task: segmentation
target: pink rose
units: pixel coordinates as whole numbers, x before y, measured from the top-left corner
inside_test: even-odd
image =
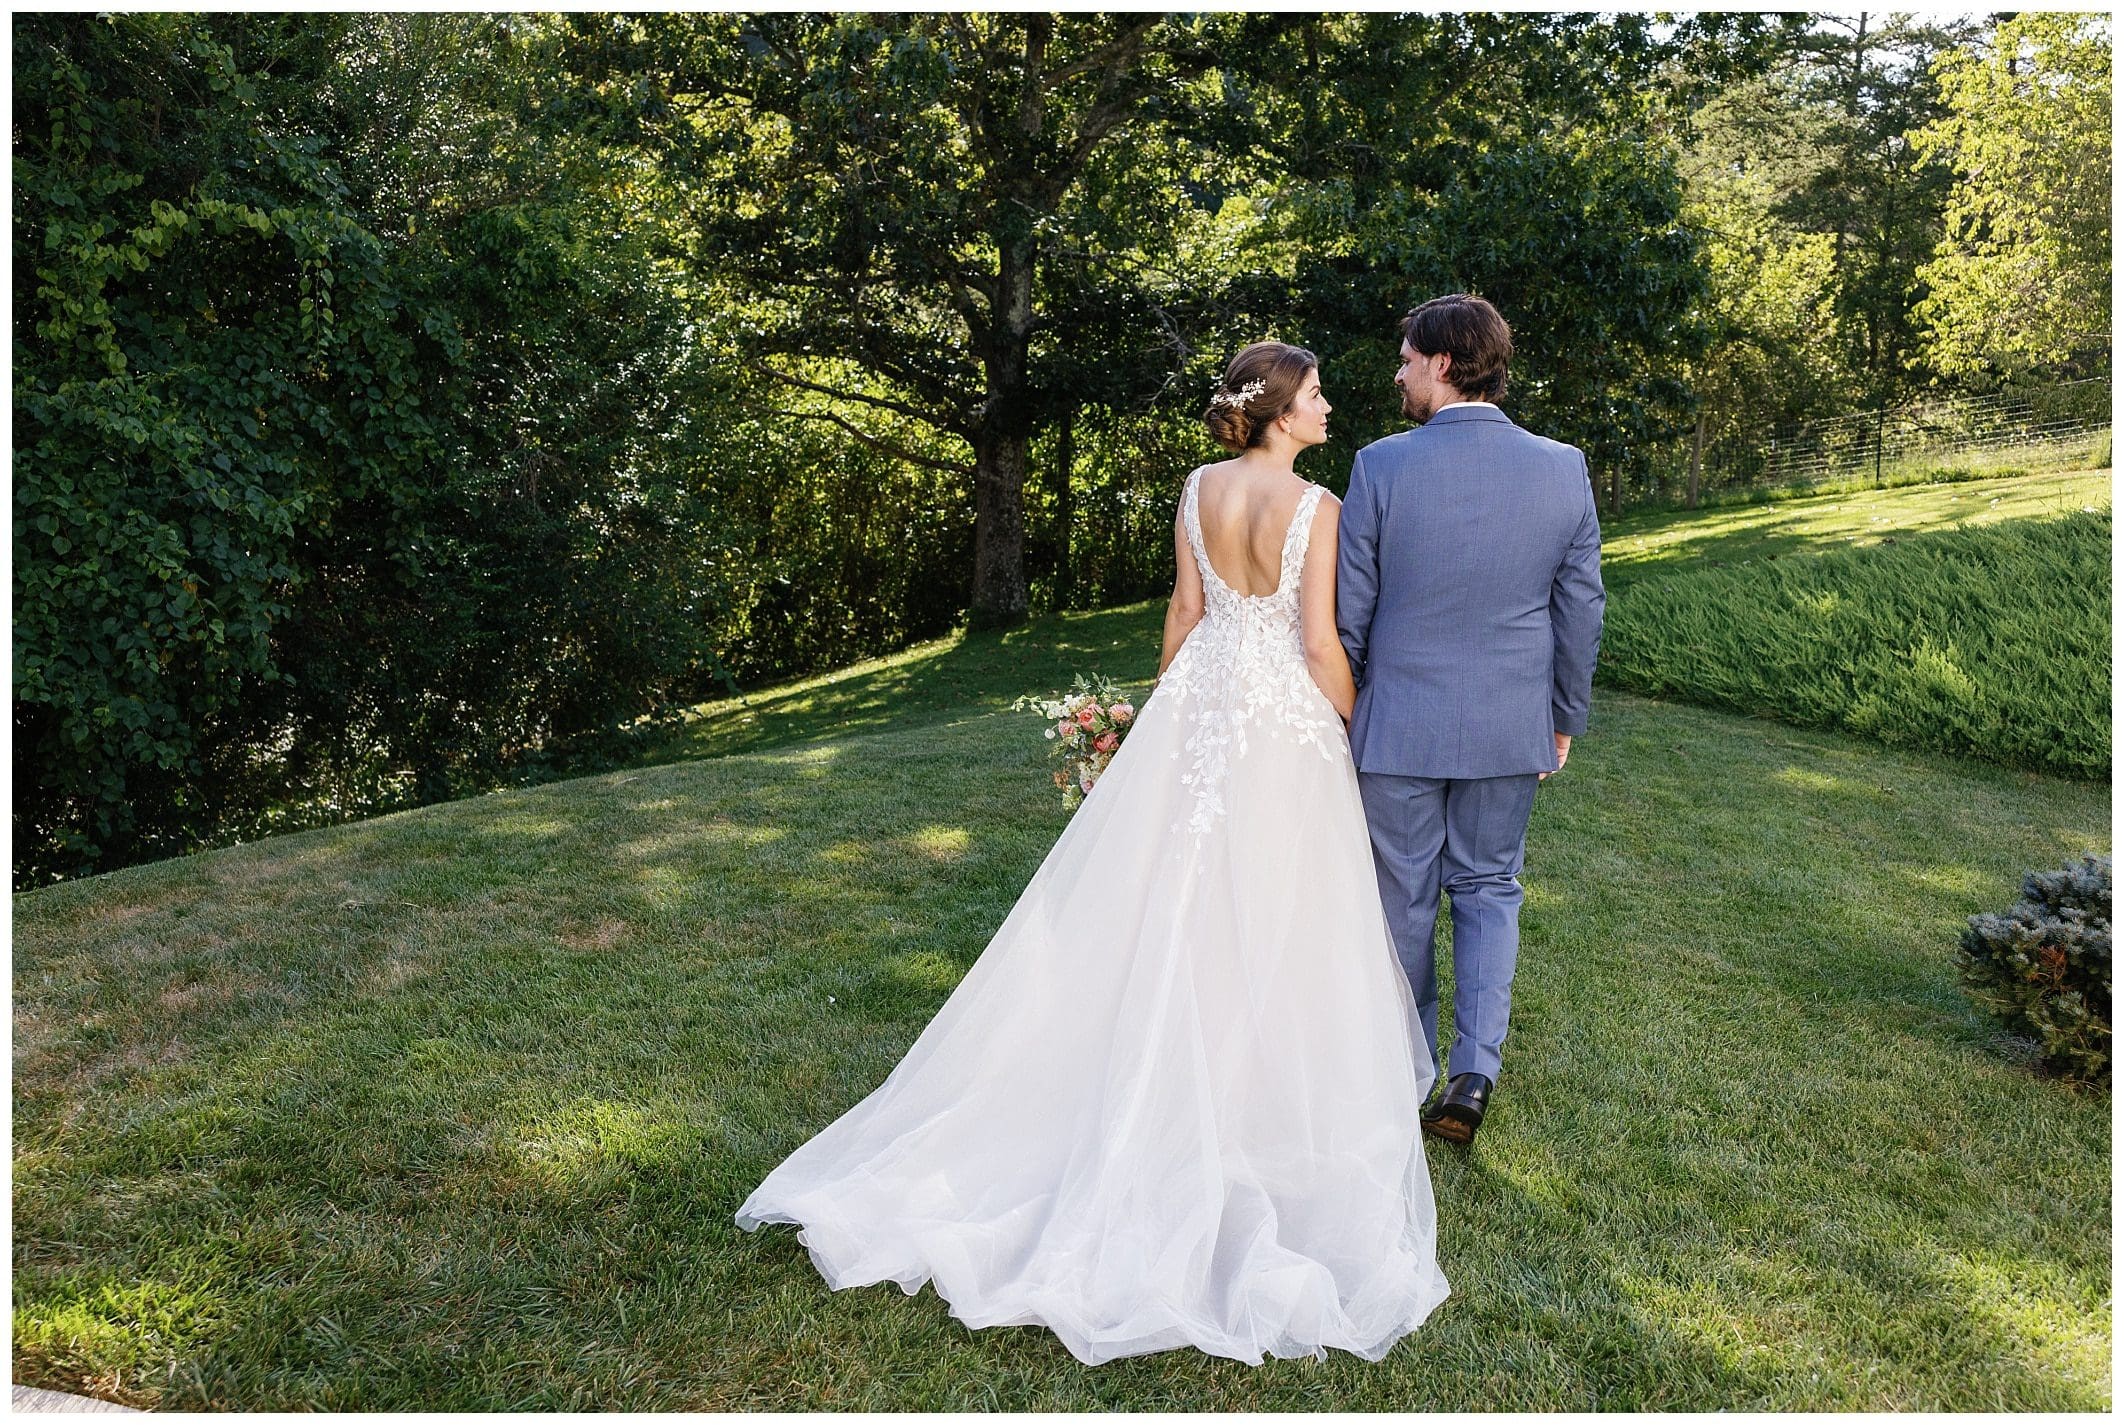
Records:
[[[1108,732],[1095,739],[1093,745],[1096,751],[1103,753],[1111,753],[1118,744],[1119,739],[1116,733]]]
[[[1057,721],[1055,729],[1058,735],[1068,736],[1074,729],[1074,723],[1067,719]]]
[[[1091,727],[1097,714],[1092,706],[1088,705],[1076,713],[1076,720],[1082,727],[1087,728]]]

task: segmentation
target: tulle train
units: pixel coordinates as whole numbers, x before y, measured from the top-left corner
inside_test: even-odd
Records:
[[[1324,750],[1261,727],[1221,748],[1219,811],[1206,835],[1189,831],[1201,791],[1187,734],[1214,711],[1162,692],[1150,698],[1129,738],[977,962],[884,1084],[778,1165],[736,1215],[741,1227],[791,1222],[832,1289],[892,1281],[911,1295],[927,1280],[966,1326],[1042,1325],[1085,1363],[1184,1346],[1248,1362],[1344,1350],[1377,1360],[1448,1295],[1435,1259],[1435,1215],[1417,1117],[1431,1074],[1409,989],[1392,959],[1347,743]]]

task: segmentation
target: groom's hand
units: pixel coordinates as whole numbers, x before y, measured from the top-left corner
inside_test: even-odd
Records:
[[[1561,771],[1567,761],[1572,740],[1570,735],[1559,733],[1553,733],[1558,762],[1557,771]],[[1555,772],[1543,772],[1539,774],[1539,780],[1545,780]]]

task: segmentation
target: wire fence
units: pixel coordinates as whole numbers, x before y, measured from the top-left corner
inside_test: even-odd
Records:
[[[2110,378],[2097,377],[2042,387],[1930,402],[1821,420],[1772,432],[1731,435],[1704,452],[1704,472],[1710,484],[1805,484],[1850,477],[1884,478],[1908,467],[1945,465],[1971,457],[2084,443],[2112,426]]]

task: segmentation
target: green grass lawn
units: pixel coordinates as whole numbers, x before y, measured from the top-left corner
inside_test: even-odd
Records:
[[[1520,983],[1501,1096],[1476,1148],[1432,1155],[1451,1302],[1383,1361],[1236,1363],[1181,1351],[1084,1368],[1037,1328],[965,1332],[930,1292],[826,1291],[788,1228],[742,1235],[730,1214],[774,1162],[881,1081],[986,942],[1061,827],[1036,718],[998,708],[1091,668],[1139,684],[1156,666],[1155,604],[936,643],[847,673],[709,709],[675,737],[668,762],[271,839],[15,896],[14,1378],[164,1408],[481,1409],[2106,1409],[2110,1403],[2110,1103],[2041,1079],[1956,989],[1952,949],[1964,917],[2011,902],[2022,871],[2110,847],[2108,790],[1604,691],[1568,771],[1542,790],[1530,839]]]
[[[1619,592],[1644,579],[1794,554],[1867,547],[1910,535],[2111,506],[2111,471],[2104,469],[1860,492],[1694,512],[1667,510],[1632,513],[1603,523],[1603,577],[1611,592]]]

